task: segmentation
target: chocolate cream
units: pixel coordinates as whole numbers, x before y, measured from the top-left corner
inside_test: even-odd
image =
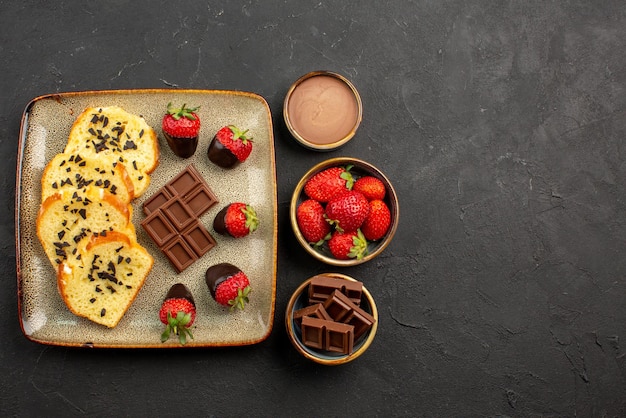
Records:
[[[340,141],[348,135],[355,127],[358,121],[358,104],[354,93],[346,83],[336,77],[325,75],[316,75],[306,79],[296,86],[290,96],[287,109],[292,127],[304,140],[319,145],[325,145]]]

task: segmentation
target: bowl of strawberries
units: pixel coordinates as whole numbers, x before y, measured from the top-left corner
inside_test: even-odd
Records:
[[[293,231],[301,246],[312,256],[322,262],[336,266],[354,266],[368,261],[379,255],[390,243],[397,229],[399,212],[398,199],[392,184],[380,170],[366,161],[349,157],[336,157],[324,161],[312,167],[301,179],[293,192],[290,208],[290,218]]]

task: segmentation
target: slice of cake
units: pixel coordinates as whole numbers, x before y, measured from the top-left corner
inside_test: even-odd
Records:
[[[59,266],[57,281],[60,293],[67,306],[75,315],[86,318],[96,323],[112,328],[116,326],[129,308],[136,297],[153,265],[153,257],[129,235],[114,230],[105,235],[92,236],[86,246],[79,250],[81,263],[69,263],[62,262]]]
[[[111,231],[121,231],[135,236],[135,230],[131,220],[132,210],[131,206],[105,190],[94,186],[89,186],[82,190],[65,190],[50,196],[42,203],[37,219],[37,235],[49,260],[55,267],[62,262],[80,261],[80,247],[84,246],[93,234],[104,235]]]
[[[41,182],[42,188],[42,202],[51,195],[56,194],[63,190],[83,190],[90,186],[95,186],[103,189],[116,196],[125,203],[129,203],[134,197],[134,186],[127,171],[122,163],[117,164],[112,168],[99,159],[86,157],[79,154],[68,154],[62,153],[56,155],[47,165],[43,173]]]
[[[159,159],[159,148],[157,135],[141,116],[134,115],[117,106],[110,107],[88,108],[78,117],[71,128],[67,144],[64,153],[69,154],[79,154],[84,158],[96,158],[107,165],[106,169],[113,169],[119,162],[124,165],[134,186],[134,196],[141,196],[148,188],[150,179],[149,174],[157,167]]]

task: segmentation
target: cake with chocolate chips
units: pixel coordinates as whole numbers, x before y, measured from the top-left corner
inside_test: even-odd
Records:
[[[79,154],[84,158],[96,158],[102,162],[105,169],[113,169],[119,163],[123,164],[128,172],[134,187],[135,196],[141,196],[149,187],[150,175],[157,166],[159,161],[159,147],[156,133],[141,116],[129,113],[117,106],[108,107],[91,107],[86,109],[78,117],[72,126],[64,153],[69,154]]]
[[[57,279],[58,287],[62,297],[67,306],[74,314],[110,328],[117,325],[136,297],[153,265],[153,257],[129,235],[115,231],[102,235],[92,235],[87,244],[79,250],[80,262],[61,262]]]
[[[41,204],[36,223],[37,235],[45,253],[56,272],[59,292],[69,310],[79,316],[111,328],[117,325],[136,297],[153,265],[153,258],[137,241],[135,226],[131,223],[133,209],[130,202],[148,189],[151,172],[158,166],[159,150],[156,134],[142,117],[131,114],[116,106],[88,108],[78,116],[71,129],[65,150],[51,159],[44,170],[41,181],[42,189]]]

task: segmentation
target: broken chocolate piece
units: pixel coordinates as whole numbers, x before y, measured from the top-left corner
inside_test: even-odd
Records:
[[[309,304],[324,302],[335,290],[339,290],[351,300],[354,304],[359,305],[361,301],[363,282],[346,280],[321,274],[313,277],[311,280],[309,287]]]
[[[303,344],[309,347],[344,354],[352,353],[354,340],[354,327],[351,325],[306,316],[302,318],[301,328]]]
[[[319,303],[299,309],[293,313],[293,320],[299,325],[301,324],[302,318],[306,316],[315,318],[328,320],[332,320],[321,303]]]
[[[375,319],[367,312],[355,304],[346,296],[338,290],[335,290],[323,304],[324,308],[334,321],[340,322],[352,325],[355,327],[354,338],[357,339],[372,327],[375,321]]]

